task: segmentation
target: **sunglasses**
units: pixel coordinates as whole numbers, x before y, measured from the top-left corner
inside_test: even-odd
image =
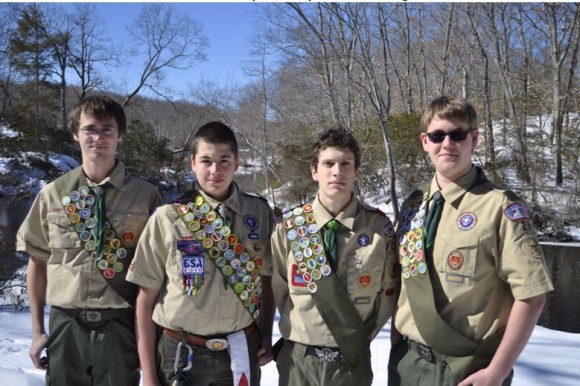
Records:
[[[460,129],[456,129],[450,132],[447,132],[440,130],[428,133],[425,133],[426,135],[432,143],[442,143],[445,139],[446,136],[449,136],[450,140],[454,142],[460,142],[466,139],[467,135],[472,131],[468,130]]]

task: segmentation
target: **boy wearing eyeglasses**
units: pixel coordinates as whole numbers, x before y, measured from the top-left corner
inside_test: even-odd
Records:
[[[41,189],[17,234],[17,250],[30,254],[27,270],[27,285],[32,321],[32,341],[29,354],[36,368],[46,369],[46,385],[137,386],[140,379],[138,355],[134,324],[137,286],[124,280],[139,237],[150,215],[161,202],[158,189],[149,182],[131,175],[116,157],[117,146],[126,132],[126,116],[121,105],[106,96],[89,96],[73,107],[69,115],[69,128],[81,151],[82,165],[61,176]],[[51,305],[48,334],[45,328],[45,303]],[[46,348],[47,357],[41,358],[41,353]]]
[[[389,385],[510,385],[513,377],[513,365],[529,339],[545,302],[545,294],[553,288],[532,223],[530,214],[520,199],[512,192],[493,185],[479,167],[472,165],[471,156],[478,142],[477,117],[472,105],[460,98],[442,97],[433,100],[422,118],[421,141],[435,168],[435,174],[431,181],[412,192],[403,204],[397,227],[398,253],[402,268],[402,288],[394,323],[399,335],[393,339],[389,362]]]

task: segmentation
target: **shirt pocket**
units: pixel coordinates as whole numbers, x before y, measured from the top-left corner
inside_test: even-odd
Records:
[[[49,238],[48,243],[49,248],[53,250],[73,249],[77,249],[81,247],[81,240],[66,216],[61,213],[51,213],[47,213],[48,233]]]
[[[347,275],[347,292],[350,294],[372,294],[380,291],[386,256],[380,253],[373,253],[369,254],[359,251],[348,256]]]
[[[149,218],[149,214],[147,212],[133,211],[115,211],[114,213],[109,215],[109,221],[111,222],[113,229],[122,242],[124,247],[134,248],[136,247],[138,240]]]
[[[458,235],[453,239],[444,239],[443,249],[438,262],[438,268],[439,272],[473,278],[475,275],[476,261],[479,242],[478,236],[464,235]]]

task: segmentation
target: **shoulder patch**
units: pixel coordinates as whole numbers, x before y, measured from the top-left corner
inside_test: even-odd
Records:
[[[529,213],[523,205],[519,203],[512,203],[505,209],[504,213],[506,217],[512,221],[517,221],[528,220],[531,218]]]

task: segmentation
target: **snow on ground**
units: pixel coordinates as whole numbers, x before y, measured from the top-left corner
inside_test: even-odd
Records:
[[[531,339],[516,364],[513,386],[576,386],[580,384],[580,334],[574,334],[551,330],[536,325]],[[33,367],[28,355],[28,349],[31,342],[31,319],[29,311],[17,312],[0,310],[0,377],[2,385],[21,386],[36,386],[44,385],[44,371],[38,370]],[[387,386],[387,370],[390,326],[388,323],[371,345],[371,350],[373,359],[374,385]],[[262,386],[277,386],[278,378],[275,362],[262,367]],[[281,336],[276,325],[274,329],[274,342]]]

